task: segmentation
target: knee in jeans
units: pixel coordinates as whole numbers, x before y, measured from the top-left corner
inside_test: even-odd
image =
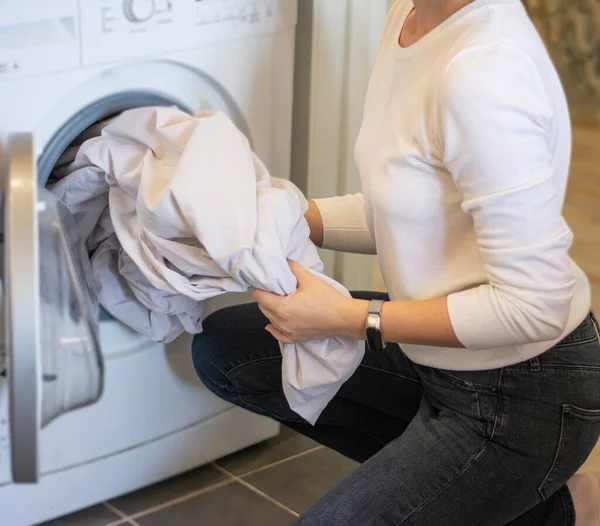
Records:
[[[256,307],[247,305],[228,308],[215,313],[206,319],[203,324],[203,333],[195,336],[192,352],[194,364],[199,377],[210,389],[219,390],[218,395],[226,399],[241,394],[261,394],[281,391],[281,355],[278,344],[264,328],[268,322]]]

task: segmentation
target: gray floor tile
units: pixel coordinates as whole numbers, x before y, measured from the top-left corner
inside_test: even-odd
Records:
[[[111,504],[120,510],[129,515],[139,512],[192,492],[196,491],[220,482],[228,478],[212,466],[206,466],[165,481],[138,491],[110,501]]]
[[[102,505],[100,505],[57,519],[45,523],[39,526],[102,526],[118,520],[121,518]]]
[[[281,433],[277,436],[262,443],[235,454],[230,455],[218,461],[217,464],[236,475],[240,475],[292,456],[318,446],[316,442],[295,432],[288,428],[282,426]]]
[[[293,522],[294,517],[270,502],[237,483],[235,483],[207,493],[195,498],[144,517],[137,518],[136,522],[142,526],[266,526],[287,526]]]
[[[358,464],[346,458],[331,450],[323,449],[289,461],[244,478],[249,483],[296,512],[301,513],[309,507],[356,468]]]

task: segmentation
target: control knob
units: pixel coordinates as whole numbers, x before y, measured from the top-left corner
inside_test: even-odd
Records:
[[[151,18],[155,12],[155,0],[124,0],[123,5],[123,10],[126,17],[130,22],[137,23],[145,22]]]

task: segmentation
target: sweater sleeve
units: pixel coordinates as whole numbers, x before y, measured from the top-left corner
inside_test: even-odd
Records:
[[[560,337],[566,327],[575,284],[568,252],[573,237],[561,214],[562,198],[556,187],[552,149],[550,145],[555,113],[547,97],[540,75],[533,62],[525,53],[507,46],[496,44],[470,50],[456,57],[446,70],[441,86],[440,101],[441,145],[445,163],[462,197],[462,208],[472,216],[480,253],[486,268],[487,281],[481,286],[451,295],[448,299],[450,319],[457,336],[467,349],[490,349],[553,340]],[[561,131],[560,141],[571,141],[569,128]]]
[[[323,218],[324,233],[323,248],[345,252],[350,252],[364,254],[376,254],[376,247],[368,229],[365,211],[364,199],[362,194],[353,194],[341,197],[337,197],[314,200]]]

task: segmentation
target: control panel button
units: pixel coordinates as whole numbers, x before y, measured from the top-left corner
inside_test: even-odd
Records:
[[[123,5],[123,10],[126,17],[130,22],[137,23],[144,22],[150,19],[155,14],[155,0],[124,0]]]

